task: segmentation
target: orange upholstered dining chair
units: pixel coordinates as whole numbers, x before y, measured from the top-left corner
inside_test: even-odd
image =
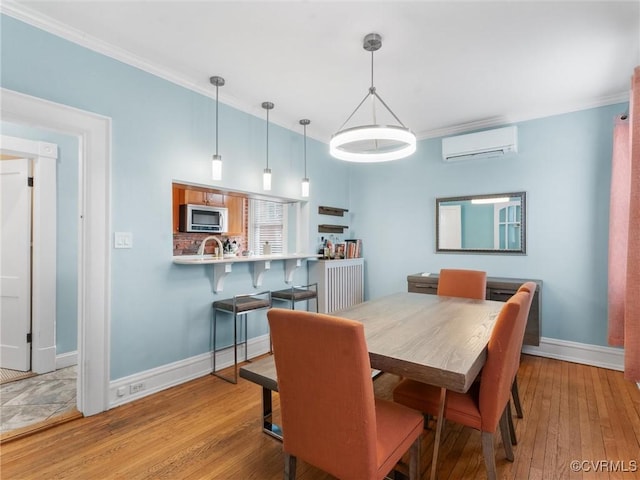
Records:
[[[523,330],[522,334],[522,338],[524,338],[524,333],[532,302],[537,286],[535,282],[527,282],[519,287],[518,292],[522,292],[523,291],[529,293],[528,302],[523,307],[520,313],[521,316],[524,316],[524,322],[520,322],[519,324]],[[519,395],[517,380],[517,369],[514,373],[512,385],[512,395],[516,412],[518,418],[523,418],[523,413]],[[522,344],[521,344],[519,350],[515,353],[517,363],[519,366]],[[513,442],[511,443],[515,444],[515,434],[512,438]],[[511,432],[514,432],[513,428]]]
[[[358,480],[382,479],[393,469],[406,452],[410,451],[409,478],[417,480],[420,471],[419,464],[420,437],[423,430],[423,417],[421,413],[396,403],[375,398],[371,378],[371,368],[362,322],[309,312],[273,308],[268,313],[276,369],[282,421],[285,479],[295,479],[297,458],[302,460],[338,478]]]
[[[450,296],[477,299],[486,299],[486,272],[476,270],[454,269],[441,269],[438,282],[437,295]]]
[[[502,308],[498,316],[487,347],[487,356],[480,382],[474,383],[467,393],[447,391],[444,415],[446,419],[480,430],[482,437],[482,450],[489,480],[496,479],[496,469],[494,445],[494,438],[499,425],[506,456],[510,462],[514,459],[509,435],[508,408],[513,373],[517,368],[514,352],[519,351],[522,341],[518,336],[522,329],[519,323],[525,320],[518,315],[528,301],[528,292],[520,292],[513,295]],[[405,378],[396,386],[393,393],[394,401],[422,411],[427,414],[437,416],[440,398],[440,388]]]

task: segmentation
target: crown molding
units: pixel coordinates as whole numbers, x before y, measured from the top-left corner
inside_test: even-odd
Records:
[[[96,38],[85,32],[51,18],[13,0],[5,0],[0,3],[0,12],[34,27],[106,56],[114,59],[168,81],[172,83],[215,100],[215,89],[196,84],[193,79],[182,75],[174,71],[159,66],[137,55]],[[258,105],[250,105],[234,96],[229,95],[222,91],[219,95],[219,102],[261,119],[263,115],[263,109]],[[276,114],[270,114],[270,122],[297,134],[296,125],[278,116],[277,111]],[[307,136],[323,143],[328,143],[328,141],[308,133]],[[209,86],[208,76],[206,85]]]
[[[629,102],[629,92],[615,94],[601,97],[597,99],[589,101],[566,104],[556,109],[524,115],[500,116],[470,122],[421,132],[417,134],[417,138],[423,140],[423,139],[436,138],[460,134],[482,129],[495,127],[559,115],[610,105]]]
[[[169,69],[160,67],[130,52],[103,41],[68,25],[57,21],[13,0],[0,1],[0,12],[42,30],[146,72],[180,86],[215,100],[215,90],[194,83],[194,80]],[[449,136],[472,131],[574,112],[629,101],[629,92],[624,92],[588,101],[567,104],[555,109],[531,114],[494,117],[425,131],[417,132],[416,137],[420,140]],[[247,104],[236,97],[220,92],[219,102],[261,119],[264,113],[259,106]],[[270,115],[270,122],[297,134],[297,120],[294,126],[290,121],[279,116],[277,112]],[[328,145],[329,138],[324,138],[309,131],[307,137]]]

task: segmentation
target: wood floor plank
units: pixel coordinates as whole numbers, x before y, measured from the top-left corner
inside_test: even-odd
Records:
[[[282,478],[283,466],[282,444],[261,432],[261,389],[242,378],[236,386],[209,375],[92,417],[76,419],[30,436],[4,442],[0,449],[0,472],[3,479],[111,479],[144,480],[169,479],[276,480]],[[514,419],[518,436],[514,464],[506,461],[502,442],[496,439],[495,446],[498,477],[502,479],[523,479],[640,478],[639,472],[572,472],[569,465],[572,460],[598,461],[603,460],[640,460],[640,392],[635,385],[623,379],[622,373],[537,357],[523,355],[518,378],[525,415],[523,419]],[[438,470],[440,480],[487,479],[478,431],[446,422]],[[331,480],[331,476],[299,460],[297,479],[302,480]],[[422,445],[422,471],[428,476],[433,448],[433,431],[425,430]],[[377,397],[388,398],[399,378],[386,374],[373,383]],[[274,398],[274,417],[279,418],[278,394]]]
[[[585,458],[582,447],[582,437],[580,415],[581,393],[583,389],[583,384],[578,375],[578,365],[573,363],[568,363],[568,370],[569,394],[569,420],[568,425],[570,436],[570,452],[571,461],[579,461]],[[583,478],[582,471],[578,470],[572,471],[569,478],[573,480]]]
[[[585,379],[585,384],[590,432],[591,438],[589,442],[592,448],[592,457],[595,461],[604,460],[610,460],[606,457],[602,432],[602,421],[607,421],[608,415],[605,408],[601,413],[598,407],[597,394],[599,382],[594,381],[594,374],[598,370],[590,368],[583,365],[582,368]],[[591,473],[596,474],[598,478],[607,479],[611,478],[610,471],[602,471],[606,469],[593,468]]]
[[[561,383],[561,368],[560,364],[556,362],[550,366],[549,372],[550,378],[550,396],[548,399],[548,413],[546,429],[546,436],[544,449],[543,472],[543,478],[548,479],[557,479],[562,475],[562,471],[566,469],[566,463],[557,464],[558,456],[560,428],[560,405]]]
[[[571,421],[569,378],[569,364],[566,362],[558,362],[559,376],[558,391],[559,389],[558,422],[558,432],[556,450],[556,474],[555,478],[559,480],[567,480],[570,476],[570,469],[568,467],[573,459],[571,455]],[[551,447],[548,444],[547,448]]]
[[[553,378],[550,374],[550,370],[547,370],[546,375],[542,375],[542,382],[537,385],[536,394],[539,398],[540,406],[539,415],[537,419],[536,427],[535,440],[531,462],[531,466],[529,474],[529,478],[542,478],[545,465],[545,450],[547,442],[547,434],[549,430],[549,425]]]
[[[532,367],[525,395],[520,394],[524,401],[525,409],[525,414],[524,418],[517,421],[520,427],[519,436],[519,441],[515,456],[515,473],[514,478],[529,478],[533,454],[533,449],[539,416],[538,413],[542,410],[541,401],[541,395],[536,386],[544,381],[541,377],[544,373],[542,367],[544,363],[537,357],[523,356],[521,363],[530,363]],[[523,445],[530,446],[527,455],[520,455],[518,452],[523,449]]]

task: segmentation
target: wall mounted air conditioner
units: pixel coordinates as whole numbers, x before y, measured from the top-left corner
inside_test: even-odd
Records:
[[[495,157],[501,156],[512,153],[517,153],[517,126],[510,126],[496,129],[444,138],[442,140],[442,157],[445,162],[451,162],[472,159]]]

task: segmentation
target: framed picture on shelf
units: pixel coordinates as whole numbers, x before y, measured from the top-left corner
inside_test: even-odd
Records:
[[[343,259],[345,258],[346,248],[346,244],[344,243],[337,243],[335,247],[335,258],[338,259]]]

